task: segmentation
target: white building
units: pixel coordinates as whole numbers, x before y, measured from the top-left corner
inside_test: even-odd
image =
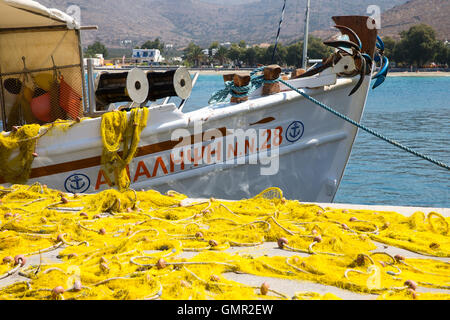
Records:
[[[133,49],[132,59],[137,63],[158,63],[163,61],[163,57],[161,55],[160,50],[156,49]]]
[[[216,54],[218,50],[217,48],[212,48],[214,49],[211,49],[211,54],[209,49],[206,49],[202,50],[203,54],[206,56],[215,56],[215,54]]]
[[[96,67],[103,66],[104,64],[104,59],[103,54],[95,54],[95,58],[91,58],[91,59],[93,62],[93,66]],[[84,65],[87,65],[87,58],[84,58]]]

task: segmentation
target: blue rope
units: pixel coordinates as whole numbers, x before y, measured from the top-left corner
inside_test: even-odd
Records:
[[[251,77],[250,85],[243,87],[236,87],[232,81],[225,82],[225,89],[216,92],[209,101],[209,105],[220,102],[225,102],[230,94],[235,97],[242,97],[247,96],[259,88],[265,83],[272,83],[279,82],[327,111],[328,111],[342,119],[376,137],[407,152],[448,170],[450,170],[450,166],[440,161],[436,160],[431,157],[421,153],[381,134],[365,126],[342,114],[291,85],[287,82],[279,78],[275,80],[265,80],[263,76],[264,75],[256,76],[257,73],[263,71],[265,67],[261,67],[252,71],[250,75]]]
[[[225,82],[225,88],[214,93],[208,102],[210,104],[215,104],[225,102],[229,102],[229,96],[240,98],[248,96],[263,85],[265,83],[273,83],[279,80],[264,80],[264,75],[255,75],[259,72],[263,71],[265,67],[261,67],[253,70],[250,74],[251,79],[249,84],[247,86],[239,87],[235,86],[233,81],[229,81]]]
[[[281,29],[284,18],[285,11],[286,5],[286,0],[284,0],[284,4],[282,10],[281,18],[280,19],[279,26],[278,30],[275,44],[272,56],[272,64],[274,63],[275,57],[276,52],[279,40]]]
[[[317,100],[286,82],[287,81],[279,80],[282,83],[289,88],[293,90],[312,102],[324,109],[330,112],[344,120],[361,129],[376,137],[397,147],[407,152],[423,159],[441,167],[445,169],[450,170],[450,166],[440,161],[434,159],[413,149],[403,145],[398,142],[383,135],[365,126],[342,114],[330,107]]]

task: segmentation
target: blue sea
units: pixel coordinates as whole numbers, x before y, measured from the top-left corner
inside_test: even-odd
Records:
[[[403,151],[360,130],[355,142],[349,162],[335,200],[338,203],[446,207],[450,208],[450,171],[446,170]],[[370,91],[362,123],[401,143],[448,164],[450,163],[450,77],[389,77],[382,86]],[[223,87],[223,77],[216,75],[201,75],[190,98],[183,111],[187,112],[206,105],[211,94]]]

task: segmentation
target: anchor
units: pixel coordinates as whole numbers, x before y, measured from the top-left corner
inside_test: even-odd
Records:
[[[290,132],[289,134],[291,138],[295,139],[300,133],[301,131],[301,127],[297,124],[299,123],[295,123],[293,127],[291,127]]]
[[[84,182],[80,185],[79,183],[84,180],[78,177],[79,176],[75,176],[69,181],[71,182],[70,187],[74,189],[75,190],[80,190],[87,184]],[[75,187],[72,183],[75,183],[76,185]]]
[[[378,73],[374,76],[371,78],[376,80],[372,88],[373,89],[374,89],[381,85],[385,80],[387,76],[390,63],[388,58],[384,55],[385,46],[383,41],[382,40],[378,35],[377,38],[377,44],[376,42],[377,51],[375,54],[375,62],[380,65]]]
[[[344,40],[342,39],[322,42],[326,45],[338,50],[328,58],[314,68],[299,76],[299,78],[309,77],[321,72],[326,69],[332,67],[344,57],[349,55],[352,56],[355,61],[360,61],[360,65],[359,69],[360,79],[349,95],[350,96],[354,94],[358,90],[362,84],[365,76],[371,72],[372,59],[369,55],[361,53],[362,47],[362,43],[355,31],[345,26],[337,25],[334,27],[341,31],[342,34],[346,33],[351,40]],[[349,76],[353,75],[353,72],[347,75]]]

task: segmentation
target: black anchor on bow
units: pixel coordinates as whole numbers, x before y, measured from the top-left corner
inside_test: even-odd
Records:
[[[357,83],[350,93],[349,96],[353,95],[361,86],[364,80],[364,77],[371,72],[372,58],[367,54],[362,52],[362,42],[356,33],[351,29],[345,26],[337,25],[334,27],[341,31],[342,34],[347,34],[350,40],[332,40],[323,42],[325,45],[330,46],[338,50],[338,51],[318,65],[314,68],[301,75],[299,78],[302,78],[311,76],[321,72],[326,69],[333,66],[345,55],[351,55],[355,61],[359,60],[361,65],[358,69],[360,77]]]

